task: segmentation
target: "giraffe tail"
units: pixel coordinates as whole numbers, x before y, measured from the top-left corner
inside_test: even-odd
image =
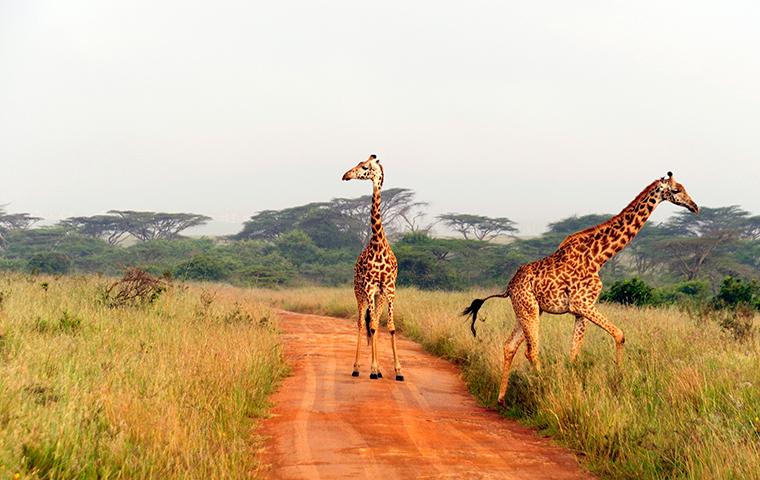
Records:
[[[367,339],[368,345],[370,345],[372,336],[370,329],[370,325],[371,319],[370,312],[369,308],[367,308],[365,314],[365,323],[367,335]]]
[[[485,302],[487,300],[494,297],[500,297],[505,298],[509,296],[509,292],[508,291],[503,294],[492,295],[487,297],[483,299],[474,299],[471,305],[464,310],[461,315],[464,316],[471,316],[471,330],[475,338],[476,336],[476,331],[474,326],[477,319],[477,315],[480,309]],[[485,321],[483,318],[481,321]]]

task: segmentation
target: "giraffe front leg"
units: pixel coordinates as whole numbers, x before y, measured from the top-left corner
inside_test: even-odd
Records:
[[[394,317],[394,309],[393,305],[394,301],[394,295],[392,292],[387,295],[388,303],[388,329],[391,336],[391,342],[394,359],[394,366],[397,381],[404,381],[404,378],[397,350]]]
[[[580,351],[582,344],[586,328],[589,320],[584,317],[576,314],[576,318],[575,325],[572,339],[571,352],[571,362],[574,362],[576,358]]]
[[[625,336],[621,330],[606,319],[593,305],[583,305],[579,306],[578,313],[594,323],[610,334],[615,339],[616,345],[616,359],[618,367],[622,366],[624,350]]]

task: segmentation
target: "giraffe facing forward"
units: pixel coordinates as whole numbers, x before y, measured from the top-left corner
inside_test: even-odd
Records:
[[[361,348],[363,327],[367,329],[367,340],[372,350],[371,379],[382,378],[377,359],[377,333],[382,312],[386,299],[388,306],[388,320],[387,327],[390,334],[395,365],[396,381],[403,381],[404,379],[398,356],[396,343],[394,317],[395,284],[397,276],[397,262],[384,233],[381,220],[381,189],[384,178],[383,169],[375,155],[370,155],[369,159],[359,164],[344,174],[342,178],[344,181],[354,179],[373,181],[373,194],[371,208],[371,238],[368,244],[357,260],[354,272],[354,290],[358,307],[358,336],[355,362],[352,375],[359,376],[359,360]]]
[[[539,316],[544,312],[555,314],[571,313],[576,317],[571,349],[571,360],[575,359],[580,350],[586,327],[590,320],[615,338],[618,364],[622,363],[623,347],[625,339],[622,331],[600,314],[594,305],[602,289],[602,283],[598,273],[601,267],[628,244],[642,227],[657,205],[663,201],[668,201],[698,214],[699,208],[686,192],[683,186],[673,179],[670,171],[667,176],[652,182],[619,214],[599,225],[568,236],[553,254],[543,259],[521,266],[513,277],[504,293],[474,300],[462,314],[472,316],[471,330],[475,334],[474,325],[480,308],[485,301],[492,297],[511,298],[517,322],[504,347],[504,366],[498,400],[503,406],[512,360],[522,342],[526,341],[527,349],[525,354],[536,370],[540,371],[538,356],[539,328]]]

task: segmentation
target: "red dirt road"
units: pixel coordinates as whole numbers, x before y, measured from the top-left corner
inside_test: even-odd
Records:
[[[268,437],[260,456],[272,468],[262,473],[270,479],[584,479],[595,478],[582,471],[571,453],[551,445],[547,440],[479,405],[467,391],[455,367],[426,353],[414,342],[400,338],[398,344],[405,382],[395,382],[389,336],[383,329],[378,345],[380,367],[385,376],[377,380],[369,379],[370,349],[364,344],[360,377],[351,377],[355,350],[356,322],[332,318],[281,312],[280,323],[285,332],[286,356],[294,368],[274,396],[273,417],[265,420],[259,433]]]

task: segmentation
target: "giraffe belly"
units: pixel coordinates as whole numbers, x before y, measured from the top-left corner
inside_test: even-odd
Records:
[[[562,314],[567,313],[570,309],[570,294],[567,286],[553,281],[545,280],[536,284],[535,294],[541,311],[554,314]]]
[[[565,296],[565,298],[552,299],[549,301],[539,302],[539,306],[542,312],[545,312],[553,314],[561,314],[568,313],[570,309],[569,306],[569,297]]]

